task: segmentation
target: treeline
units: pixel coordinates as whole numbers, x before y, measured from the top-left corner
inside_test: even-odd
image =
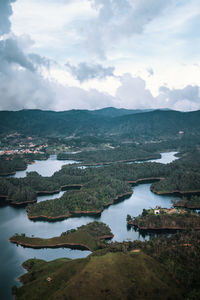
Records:
[[[43,154],[39,153],[31,153],[29,154],[21,154],[9,155],[4,155],[0,157],[0,176],[4,176],[8,175],[13,174],[17,171],[24,170],[28,167],[26,166],[31,163],[35,160],[42,160],[47,159],[49,155],[46,153]]]

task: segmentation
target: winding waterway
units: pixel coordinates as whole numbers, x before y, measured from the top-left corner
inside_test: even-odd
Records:
[[[142,212],[143,208],[155,207],[157,205],[170,208],[172,196],[164,196],[153,194],[150,190],[150,184],[141,184],[134,187],[134,192],[131,197],[119,203],[112,205],[104,210],[100,217],[80,217],[72,218],[58,222],[33,222],[28,219],[24,208],[17,208],[9,206],[1,206],[0,211],[0,297],[3,300],[12,299],[11,288],[14,285],[19,285],[18,277],[26,271],[20,265],[26,260],[35,257],[49,261],[50,260],[62,257],[77,258],[89,256],[90,251],[71,250],[66,248],[54,249],[36,249],[24,248],[11,243],[7,239],[16,233],[24,233],[30,236],[31,235],[43,237],[59,236],[64,231],[78,227],[94,220],[101,221],[109,225],[114,235],[113,240],[120,241],[129,239],[133,240],[138,239],[144,240],[139,234],[132,229],[128,231],[126,224],[126,218],[127,214],[131,214],[132,216],[136,216]],[[74,163],[74,161],[60,161],[56,160],[56,156],[51,156],[47,161],[36,161],[35,164],[29,166],[26,171],[21,171],[16,173],[15,177],[25,177],[27,171],[35,171],[44,176],[51,176],[54,172],[59,170],[63,164],[70,163]],[[164,163],[169,163],[176,159],[174,151],[167,153],[162,153],[162,158],[154,161]],[[37,201],[42,201],[59,197],[64,193],[62,191],[58,194],[37,197]]]

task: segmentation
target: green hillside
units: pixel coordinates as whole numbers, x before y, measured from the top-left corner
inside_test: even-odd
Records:
[[[23,110],[14,112],[10,111],[0,111],[0,134],[3,134],[15,131],[22,133],[42,136],[67,137],[99,136],[126,139],[152,139],[180,138],[179,131],[184,131],[184,136],[199,135],[200,125],[200,111],[190,112],[186,113],[175,111],[165,111],[159,110],[130,114],[130,110],[119,110],[112,108],[99,111],[75,110],[58,112],[35,110]]]
[[[141,252],[137,253],[133,252],[119,253],[108,253],[102,256],[93,256],[83,259],[77,259],[72,261],[65,259],[60,259],[55,261],[49,262],[38,260],[30,260],[24,263],[24,266],[29,272],[20,278],[25,285],[16,291],[16,300],[31,299],[29,300],[48,299],[86,299],[121,299],[160,299],[161,294],[163,299],[182,299],[183,289],[179,286],[171,275],[166,272],[162,265],[152,258]]]

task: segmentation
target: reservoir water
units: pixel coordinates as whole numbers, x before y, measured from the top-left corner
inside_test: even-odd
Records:
[[[62,165],[76,163],[76,161],[70,160],[57,160],[57,156],[55,155],[51,155],[48,160],[36,160],[33,164],[29,164],[26,170],[21,171],[17,171],[15,175],[9,176],[11,177],[20,178],[25,177],[27,172],[31,172],[35,171],[39,173],[40,175],[45,176],[51,176],[57,171],[61,169]]]
[[[24,248],[11,243],[7,240],[15,233],[24,233],[29,236],[50,237],[59,235],[64,231],[78,227],[94,220],[101,221],[109,225],[114,235],[113,240],[119,241],[128,240],[143,239],[139,234],[132,229],[128,231],[126,224],[126,219],[127,213],[135,217],[142,212],[143,208],[147,209],[159,205],[163,207],[170,207],[172,198],[174,197],[155,195],[150,190],[150,184],[141,184],[134,187],[134,192],[131,197],[119,203],[112,205],[104,210],[100,217],[84,217],[70,218],[66,220],[51,223],[49,222],[36,222],[30,221],[27,217],[25,208],[17,208],[9,206],[1,206],[0,209],[0,299],[4,300],[13,299],[11,292],[11,288],[15,285],[19,286],[18,277],[26,272],[20,264],[26,260],[33,257],[43,259],[48,261],[54,259],[62,257],[68,257],[72,259],[77,258],[89,256],[90,251],[71,250],[66,248],[54,249],[36,249]],[[33,171],[32,167],[34,166],[34,170],[44,176],[51,176],[54,172],[59,170],[62,166],[70,161],[60,161],[56,160],[56,156],[52,156],[47,161],[38,161],[34,164],[29,166],[25,173],[16,173],[16,176],[24,177],[27,171]],[[161,159],[155,160],[162,163],[169,163],[176,159],[174,151],[167,153],[163,153]],[[60,197],[63,192],[57,194],[38,197],[38,201]],[[69,163],[75,163],[73,161]]]

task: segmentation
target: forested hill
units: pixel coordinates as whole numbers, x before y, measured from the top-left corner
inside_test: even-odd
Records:
[[[134,138],[140,137],[149,138],[174,138],[180,136],[180,131],[182,135],[199,135],[200,129],[200,111],[188,112],[182,112],[166,110],[157,110],[146,112],[141,112],[122,109],[108,108],[101,110],[94,111],[82,110],[74,110],[58,112],[37,110],[5,111],[0,111],[0,134],[17,131],[21,133],[33,135],[69,137],[69,136],[78,137],[93,135],[105,137],[111,137]]]

